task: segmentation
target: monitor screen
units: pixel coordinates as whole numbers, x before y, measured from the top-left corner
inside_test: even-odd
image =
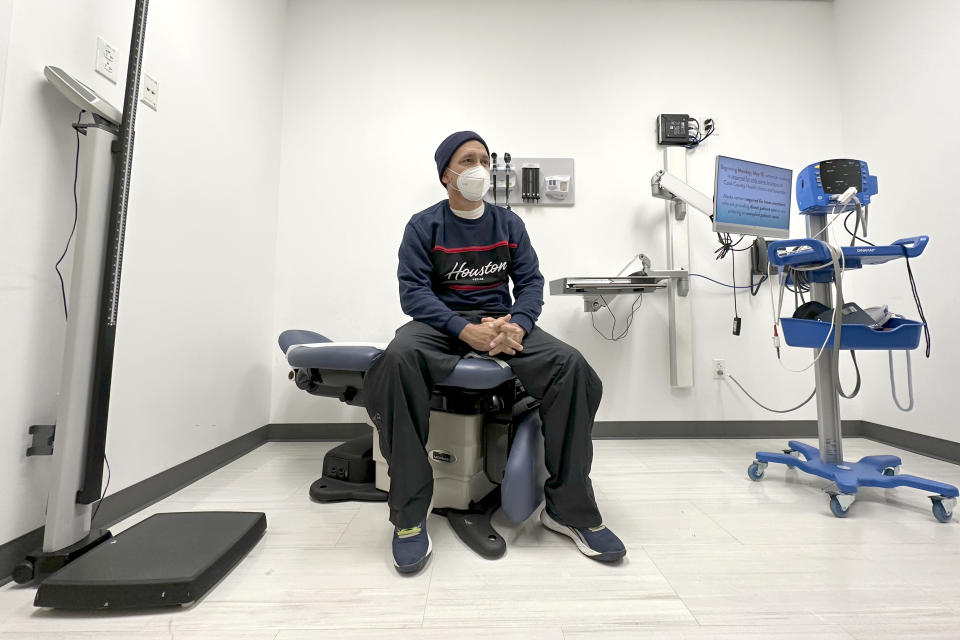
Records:
[[[793,189],[792,170],[723,156],[717,156],[714,208],[714,231],[777,238],[789,238],[789,224]]]

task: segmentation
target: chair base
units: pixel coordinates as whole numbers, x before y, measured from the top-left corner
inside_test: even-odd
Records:
[[[357,483],[323,476],[312,484],[309,491],[310,498],[314,501],[323,503],[332,502],[356,501],[367,502],[385,502],[388,496],[387,492],[377,489],[374,482]]]
[[[501,505],[501,494],[498,486],[479,502],[471,504],[470,508],[463,510],[447,508],[435,508],[433,513],[446,517],[458,538],[479,555],[487,559],[493,560],[498,559],[506,553],[506,543],[504,539],[492,526],[491,519],[494,513]]]
[[[483,557],[491,560],[501,558],[506,552],[506,541],[491,525],[492,515],[502,506],[501,489],[489,479],[484,464],[486,458],[496,446],[484,441],[486,432],[483,414],[451,414],[431,411],[431,437],[426,447],[434,472],[434,499],[436,504],[446,505],[432,511],[447,518],[456,535],[470,548]],[[327,452],[323,464],[323,475],[311,485],[309,492],[311,500],[322,503],[349,501],[384,502],[389,497],[389,478],[386,461],[379,450],[379,443],[372,426],[370,433],[346,442]],[[518,500],[515,496],[510,504],[516,513]],[[499,445],[507,448],[505,432]],[[514,494],[523,493],[516,488]]]

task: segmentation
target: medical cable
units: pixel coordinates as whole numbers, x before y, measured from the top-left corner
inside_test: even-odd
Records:
[[[924,314],[915,281],[906,247],[902,246],[912,293],[923,327],[926,346],[925,349],[925,357],[929,359],[931,351],[931,342],[930,333],[927,321]]]
[[[808,397],[801,403],[789,409],[781,410],[768,407],[760,402],[749,393],[743,386],[733,375],[728,374],[724,377],[730,378],[750,400],[762,408],[770,412],[777,413],[788,413],[799,409],[809,403],[816,396],[816,389],[814,389]]]
[[[912,364],[909,350],[905,350],[907,366],[908,395],[909,399],[908,407],[903,407],[900,403],[897,396],[895,374],[894,374],[893,351],[889,349],[888,354],[888,360],[890,376],[891,389],[891,393],[895,404],[900,411],[908,412],[912,410],[914,406],[913,381],[912,374]]]
[[[696,273],[690,273],[688,277],[698,277],[709,281],[724,287],[730,288],[741,289],[749,289],[752,287],[748,285],[732,285],[724,283],[704,275]]]
[[[781,269],[780,274],[779,305],[774,303],[772,287],[771,288],[771,301],[774,324],[774,342],[781,367],[793,373],[800,373],[806,371],[815,365],[825,350],[831,336],[835,334],[835,349],[839,344],[839,336],[840,330],[837,324],[838,313],[837,309],[842,306],[842,288],[838,286],[835,301],[834,312],[831,316],[831,325],[822,344],[812,362],[807,366],[798,370],[792,369],[784,364],[779,356],[779,337],[777,333],[777,328],[780,324],[780,314],[782,309],[783,297],[787,275],[805,271],[813,271],[830,267],[834,267],[835,283],[842,279],[842,273],[841,260],[845,264],[842,252],[839,252],[826,242],[831,254],[831,262],[811,267],[803,267],[797,266]],[[768,275],[770,267],[768,263]]]
[[[858,395],[861,388],[861,376],[854,349],[849,351],[855,369],[856,377],[855,389],[848,395],[844,393],[838,379],[838,388],[841,396],[848,399],[854,398]]]
[[[753,281],[753,273],[751,273],[751,283],[748,288],[750,289],[751,296],[756,297],[759,293],[761,287],[767,280],[767,276],[761,276],[760,280],[754,284]]]
[[[851,237],[850,246],[855,246],[855,242],[858,240],[869,246],[876,246],[875,244],[857,235],[859,228],[860,217],[858,216],[855,222],[854,230],[852,232],[848,226],[848,219],[856,212],[849,212],[845,218],[843,224],[844,228]],[[868,210],[869,206],[864,209]]]
[[[59,268],[69,249],[72,239],[75,234],[78,221],[78,202],[77,189],[79,166],[80,140],[80,121],[85,110],[81,110],[78,115],[77,122],[74,126],[76,135],[75,172],[73,184],[73,196],[75,208],[72,229],[68,238],[62,254],[55,264],[55,270],[58,276],[60,282],[65,320],[68,319],[68,311],[63,276]]]
[[[834,307],[831,319],[831,327],[823,346],[829,341],[831,332],[833,333],[833,349],[835,356],[835,360],[832,373],[838,392],[842,397],[849,398],[843,391],[839,379],[839,360],[838,356],[842,339],[842,310],[844,303],[842,284],[842,276],[845,265],[845,256],[841,251],[828,242],[825,243],[830,251],[834,277]],[[801,270],[816,270],[813,268],[795,267]],[[820,266],[815,269],[823,268]]]
[[[717,233],[717,238],[720,246],[714,251],[716,260],[721,260],[726,257],[727,253],[734,251],[747,251],[752,249],[752,246],[743,247],[738,249],[736,247],[744,240],[744,236],[741,235],[736,242],[732,242],[732,236],[728,233]]]
[[[734,334],[739,336],[740,330],[740,320],[737,307],[737,293],[735,265],[735,253],[731,252],[732,277],[732,283],[733,281],[732,291],[735,315],[734,316]]]
[[[815,239],[822,234],[828,230],[840,217],[843,213],[843,211],[836,212],[837,206],[838,205],[834,205],[833,210],[828,214],[823,215],[834,215],[833,219],[826,225],[818,233],[810,238]]]

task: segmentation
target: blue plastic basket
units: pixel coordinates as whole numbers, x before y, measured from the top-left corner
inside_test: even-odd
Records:
[[[901,318],[891,318],[881,329],[873,329],[866,325],[854,324],[844,324],[841,333],[841,350],[912,350],[918,348],[924,323]],[[817,320],[786,318],[780,318],[787,346],[802,347],[819,349],[823,346],[831,327],[830,323]],[[835,336],[831,334],[825,346],[832,348]]]

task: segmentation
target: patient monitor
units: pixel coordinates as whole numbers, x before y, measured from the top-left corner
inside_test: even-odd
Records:
[[[657,172],[651,180],[652,193],[655,197],[680,201],[713,218],[713,231],[771,238],[789,238],[789,218],[792,200],[792,170],[724,156],[716,156],[715,194],[712,199],[672,173],[662,170]]]
[[[789,227],[793,178],[793,170],[717,155],[713,217],[714,231],[771,238],[789,238]]]

